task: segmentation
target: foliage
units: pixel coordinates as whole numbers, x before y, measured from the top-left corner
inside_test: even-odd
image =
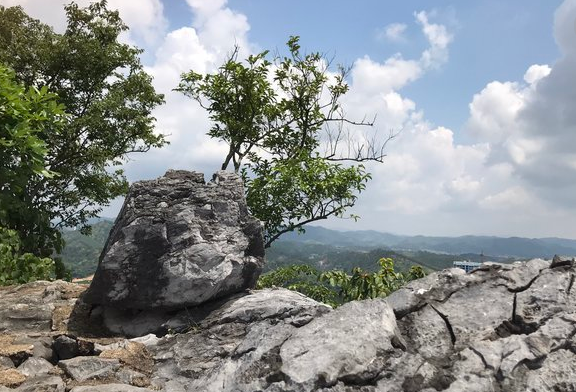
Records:
[[[71,271],[73,277],[77,278],[86,277],[94,274],[97,267],[99,258],[105,243],[113,224],[113,221],[103,220],[92,224],[92,229],[90,235],[84,235],[78,230],[63,230],[62,234],[67,246],[63,250],[61,256],[64,263]]]
[[[398,251],[381,248],[372,249],[360,246],[356,247],[349,246],[343,247],[314,243],[305,243],[293,241],[286,241],[283,237],[280,241],[276,241],[266,252],[266,261],[265,272],[291,264],[304,264],[312,266],[322,271],[336,269],[349,270],[358,267],[370,272],[376,272],[380,266],[373,261],[383,257],[394,259],[395,269],[400,272],[407,272],[412,265],[419,265],[431,270],[437,270],[434,265],[424,265],[420,259],[407,257]]]
[[[315,300],[336,306],[338,297],[337,291],[333,288],[319,282],[319,277],[321,276],[321,272],[313,267],[306,265],[289,265],[291,266],[282,267],[270,272],[261,275],[257,283],[256,289],[260,289],[272,287],[284,287],[301,293]]]
[[[34,136],[43,142],[44,166],[59,175],[18,176],[19,186],[17,190],[23,196],[20,208],[2,205],[5,226],[18,231],[23,249],[41,256],[51,255],[53,251],[61,252],[62,244],[59,228],[67,226],[82,226],[83,231],[88,231],[87,219],[97,215],[104,204],[127,191],[127,182],[119,166],[130,152],[142,152],[165,143],[164,137],[154,134],[152,110],[163,101],[163,97],[155,92],[150,77],[144,71],[139,59],[140,49],[118,42],[119,35],[128,29],[116,12],[107,10],[105,1],[99,1],[83,9],[73,3],[65,7],[68,23],[64,34],[57,34],[48,26],[27,16],[20,7],[0,8],[0,61],[14,69],[16,78],[27,88],[33,87],[42,92],[47,88],[58,96],[58,102],[67,108],[66,126],[59,128],[40,128]]]
[[[335,270],[322,273],[319,277],[319,282],[326,282],[333,287],[339,287],[341,299],[345,302],[373,298],[387,295],[396,290],[410,280],[424,276],[424,272],[420,266],[413,266],[407,274],[403,274],[394,270],[394,264],[392,259],[382,257],[379,261],[380,269],[373,273],[368,272],[358,267],[354,268],[350,275],[342,271]]]
[[[36,280],[46,280],[52,278],[55,272],[55,265],[54,260],[47,258],[41,258],[29,253],[21,253],[21,242],[16,231],[0,227],[0,285],[20,284]]]
[[[208,112],[213,125],[207,134],[228,144],[228,152],[222,164],[223,171],[231,166],[244,176],[247,202],[252,214],[265,222],[266,248],[283,233],[295,230],[303,231],[302,225],[333,216],[343,217],[345,210],[355,204],[358,193],[364,190],[370,175],[359,162],[370,160],[382,161],[384,144],[379,149],[373,144],[349,144],[345,154],[339,145],[344,136],[344,125],[373,125],[368,122],[354,122],[346,118],[339,101],[349,88],[345,81],[347,70],[341,67],[333,75],[328,72],[330,64],[321,53],[302,54],[298,37],[289,37],[287,56],[276,55],[272,61],[268,60],[268,51],[249,56],[245,62],[238,61],[238,48],[214,74],[202,75],[193,71],[183,74],[177,90],[199,102]],[[349,161],[346,166],[340,161]],[[336,125],[337,131],[329,126]]]
[[[66,117],[62,105],[56,102],[57,96],[48,92],[45,86],[40,89],[33,87],[27,89],[15,81],[15,73],[0,63],[0,179],[0,225],[14,228],[18,228],[17,222],[26,222],[31,229],[28,235],[33,238],[28,238],[40,247],[59,242],[60,237],[58,232],[50,230],[50,216],[35,204],[30,189],[30,184],[55,177],[59,174],[48,168],[47,156],[49,151],[43,136],[49,133],[58,133],[63,128]]]
[[[258,281],[257,288],[278,287],[284,287],[301,293],[318,301],[326,303],[332,306],[337,306],[345,302],[386,296],[399,288],[409,281],[426,276],[424,270],[419,266],[412,266],[407,273],[395,272],[393,259],[382,257],[379,261],[379,269],[375,272],[368,272],[358,267],[352,269],[351,275],[341,270],[333,270],[322,272],[315,268],[307,265],[293,265],[280,268],[262,275]]]

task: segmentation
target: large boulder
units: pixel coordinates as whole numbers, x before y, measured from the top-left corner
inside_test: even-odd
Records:
[[[261,223],[249,215],[245,201],[242,181],[236,174],[222,171],[215,174],[211,182],[205,183],[203,174],[185,171],[168,171],[165,176],[155,180],[137,182],[133,184],[103,250],[95,276],[85,297],[87,303],[130,309],[176,309],[196,305],[253,287],[261,271],[264,261],[264,249]]]

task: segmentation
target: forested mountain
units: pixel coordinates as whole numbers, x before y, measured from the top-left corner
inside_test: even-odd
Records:
[[[92,224],[92,234],[89,236],[82,235],[79,230],[64,230],[63,235],[65,242],[65,246],[61,256],[65,266],[71,269],[73,277],[85,277],[94,273],[97,265],[100,254],[113,224],[113,220],[103,219]]]
[[[570,256],[576,255],[576,240],[554,238],[532,239],[515,237],[507,238],[480,236],[446,237],[402,236],[374,231],[337,231],[315,226],[309,226],[304,234],[288,233],[283,236],[268,249],[266,271],[288,264],[310,264],[322,270],[338,268],[348,270],[357,266],[367,270],[376,270],[378,258],[392,257],[400,270],[406,270],[412,265],[416,264],[430,270],[435,270],[451,267],[454,260],[491,261],[505,262],[517,259],[525,259],[537,257],[551,258],[555,253]],[[102,249],[113,223],[109,218],[94,222],[91,236],[85,236],[74,230],[67,230],[63,233],[66,243],[62,256],[65,265],[71,268],[74,277],[81,277],[90,275],[94,272]]]
[[[279,241],[267,250],[265,271],[292,264],[305,264],[313,266],[321,270],[342,269],[348,271],[357,266],[369,271],[374,271],[378,269],[378,260],[384,257],[393,259],[398,271],[406,271],[413,265],[419,265],[426,270],[439,270],[452,267],[455,260],[510,262],[517,259],[495,256],[484,256],[480,254],[469,253],[457,254],[438,253],[426,251],[395,250],[384,248],[363,249],[359,247],[339,247],[325,244],[284,241]]]
[[[315,226],[307,226],[305,234],[288,233],[279,239],[280,242],[285,241],[323,244],[343,247],[366,248],[384,247],[403,251],[407,250],[412,251],[422,250],[436,252],[454,254],[469,253],[489,255],[495,257],[531,258],[539,257],[550,258],[556,254],[570,256],[576,255],[576,240],[555,238],[532,239],[517,237],[504,238],[492,236],[431,237],[427,236],[404,236],[374,231],[337,231]]]

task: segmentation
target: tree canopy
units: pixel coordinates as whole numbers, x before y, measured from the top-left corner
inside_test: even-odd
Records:
[[[22,248],[44,257],[61,250],[62,242],[58,229],[64,226],[81,226],[88,230],[87,220],[101,212],[101,206],[127,191],[127,181],[120,166],[131,152],[143,152],[166,143],[164,137],[153,132],[154,120],[152,110],[163,102],[163,96],[155,92],[149,75],[145,73],[139,59],[141,49],[119,42],[119,35],[128,29],[116,11],[109,11],[104,0],[83,8],[73,3],[65,7],[68,22],[64,34],[56,33],[48,26],[30,17],[19,7],[0,7],[0,62],[14,70],[14,77],[26,89],[33,88],[41,92],[48,90],[57,96],[58,109],[64,107],[67,115],[62,117],[63,127],[39,127],[27,143],[39,140],[44,151],[43,165],[54,175],[26,175],[22,172],[14,173],[18,178],[11,180],[10,192],[20,192],[21,202],[18,208],[3,201],[0,210],[6,227],[17,231],[23,242]]]
[[[49,223],[49,217],[42,211],[31,205],[27,190],[28,182],[46,178],[52,178],[58,174],[47,168],[48,148],[41,136],[47,132],[58,132],[65,126],[67,117],[61,104],[57,103],[57,96],[48,92],[46,86],[39,90],[34,87],[27,88],[16,82],[13,71],[0,64],[0,247],[0,285],[26,282],[31,279],[51,277],[55,270],[55,262],[49,258],[41,258],[29,253],[22,251],[22,240],[18,232],[8,229],[14,214],[26,214],[25,219],[35,226],[35,232],[45,241],[57,241],[59,233],[43,231]]]
[[[334,216],[343,217],[346,209],[354,205],[360,192],[364,190],[370,176],[361,161],[382,161],[387,138],[383,143],[367,142],[363,138],[356,142],[349,138],[348,126],[371,126],[372,122],[363,121],[356,122],[347,118],[340,103],[341,97],[348,92],[347,69],[339,66],[336,72],[329,72],[330,62],[320,53],[302,54],[298,37],[291,37],[288,42],[288,54],[284,56],[277,55],[270,61],[268,51],[249,56],[245,61],[238,60],[238,48],[215,73],[203,75],[192,71],[183,74],[177,90],[199,102],[208,112],[213,125],[207,134],[228,144],[228,152],[222,164],[223,171],[230,167],[242,174],[245,182],[247,203],[252,214],[265,223],[265,238],[267,247],[283,233],[301,229],[308,223]]]

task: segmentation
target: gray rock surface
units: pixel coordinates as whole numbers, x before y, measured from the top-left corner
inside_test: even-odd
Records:
[[[153,390],[146,388],[131,386],[123,384],[105,384],[107,385],[84,386],[79,386],[74,388],[69,392],[154,392]]]
[[[410,283],[387,298],[349,303],[334,310],[297,293],[282,289],[270,289],[240,293],[175,314],[180,330],[161,337],[145,336],[131,341],[123,338],[101,338],[93,343],[93,354],[101,356],[77,357],[58,363],[65,372],[31,376],[14,389],[0,389],[22,391],[129,392],[146,391],[185,392],[205,391],[252,392],[310,391],[327,392],[576,392],[576,316],[575,261],[558,258],[552,261],[537,260],[509,265],[487,263],[469,275],[458,269],[445,270]],[[31,346],[15,344],[46,338],[38,335],[37,324],[32,324],[29,336],[12,337],[0,334],[0,352],[31,352]],[[17,376],[25,363],[18,369],[5,369],[4,379]],[[89,338],[79,336],[73,339],[79,344]],[[44,291],[32,291],[37,295],[51,291],[48,285]],[[33,303],[32,299],[22,299],[26,303]],[[54,339],[61,335],[53,332]]]
[[[77,340],[69,336],[64,335],[60,335],[55,338],[52,346],[57,358],[60,360],[65,360],[73,358],[79,355],[79,349],[78,345]]]
[[[81,356],[65,360],[60,360],[58,364],[66,373],[70,377],[77,381],[84,381],[92,379],[102,379],[111,377],[114,373],[114,372],[120,368],[120,363],[118,359],[104,359],[92,356],[90,357],[85,357]]]
[[[0,356],[0,368],[14,368],[14,364],[13,361],[9,358],[8,357]]]
[[[153,349],[157,363],[153,376],[153,384],[175,391],[303,391],[345,392],[408,391],[412,392],[461,391],[539,392],[576,391],[576,295],[572,289],[576,274],[575,262],[557,259],[553,261],[538,260],[512,265],[486,264],[471,274],[455,269],[432,274],[408,285],[385,299],[354,302],[328,312],[322,311],[312,316],[301,326],[279,315],[288,313],[270,311],[282,300],[271,298],[261,302],[259,296],[272,295],[255,293],[237,300],[220,309],[199,325],[197,331],[163,339]]]
[[[46,374],[52,370],[54,366],[49,362],[45,359],[40,357],[30,357],[23,363],[18,367],[18,371],[27,376],[33,376],[37,375]]]
[[[85,302],[129,309],[178,308],[196,305],[253,287],[263,266],[264,251],[261,222],[249,216],[244,197],[242,181],[236,174],[222,171],[215,174],[211,182],[205,183],[202,173],[182,171],[168,171],[165,176],[155,180],[136,182],[132,186],[105,246],[94,278],[85,298]]]
[[[85,287],[62,281],[51,282],[37,281],[26,285],[5,287],[0,292],[0,333],[5,332],[16,333],[23,331],[29,333],[33,331],[39,333],[56,331],[62,326],[61,318],[69,316],[78,295],[85,290]]]
[[[58,376],[45,374],[34,377],[28,379],[21,385],[15,390],[18,392],[65,392],[65,382]]]

